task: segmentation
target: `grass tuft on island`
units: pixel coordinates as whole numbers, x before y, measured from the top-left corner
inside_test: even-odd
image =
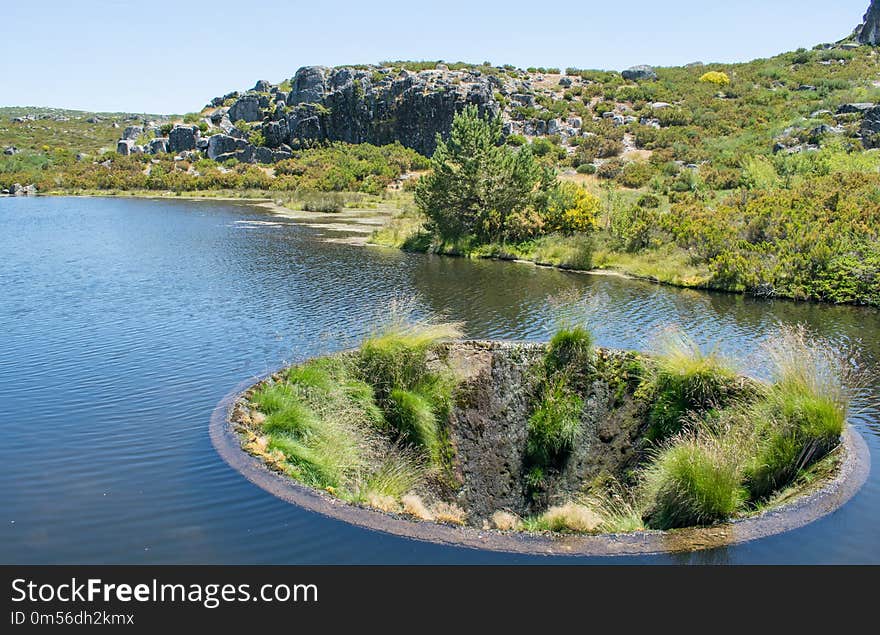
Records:
[[[843,352],[800,327],[781,327],[762,349],[774,373],[769,383],[736,374],[734,364],[713,351],[703,351],[681,331],[668,329],[650,355],[596,349],[589,331],[581,325],[560,329],[545,347],[457,342],[461,326],[432,320],[408,321],[394,313],[355,350],[313,359],[280,372],[245,392],[232,413],[244,449],[295,480],[352,503],[418,520],[512,531],[571,533],[614,533],[711,525],[755,514],[827,480],[837,469],[840,442],[854,395],[865,379],[865,371],[852,363],[852,351]],[[601,463],[602,455],[583,453],[608,441],[602,430],[609,420],[625,420],[619,429],[630,431],[629,458],[594,469],[585,455]],[[483,504],[473,492],[477,478],[513,478],[521,492],[515,497]],[[497,475],[488,458],[467,454],[468,439],[485,433],[488,425],[503,430],[502,443],[479,448],[484,453],[503,453],[507,474]],[[486,418],[492,393],[524,401],[526,416],[496,422]],[[499,354],[518,367],[516,384],[505,378]],[[478,367],[485,355],[496,356],[482,372]],[[494,387],[485,382],[508,382]]]

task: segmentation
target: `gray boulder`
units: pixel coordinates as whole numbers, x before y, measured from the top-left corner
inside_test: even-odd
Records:
[[[321,112],[318,105],[311,103],[302,103],[295,107],[288,117],[287,122],[290,138],[302,142],[308,142],[322,139],[323,128],[321,122]]]
[[[207,154],[208,158],[214,160],[222,162],[230,158],[235,158],[243,162],[249,162],[253,160],[254,152],[254,146],[245,140],[222,134],[218,134],[208,138]]]
[[[124,156],[131,154],[132,148],[134,145],[134,140],[128,139],[120,139],[117,144],[117,153]]]
[[[256,162],[264,164],[269,164],[274,162],[275,160],[273,151],[269,148],[265,147],[256,147],[254,150],[254,158]]]
[[[151,140],[148,145],[149,153],[154,154],[164,153],[168,152],[168,138],[159,137]]]
[[[220,107],[215,110],[210,116],[210,120],[214,125],[218,125],[220,123],[224,116],[226,116],[229,111],[229,107]]]
[[[258,92],[269,92],[272,87],[271,83],[265,80],[259,80],[257,82],[252,90]]]
[[[233,122],[241,120],[249,123],[262,120],[263,117],[261,109],[261,96],[254,94],[246,94],[238,99],[229,109],[228,114],[229,119]]]
[[[9,194],[13,196],[31,196],[37,194],[37,189],[34,184],[30,184],[26,186],[22,186],[18,183],[16,183],[9,189]]]
[[[177,153],[196,149],[196,144],[197,140],[200,135],[199,128],[194,125],[176,125],[171,130],[168,137],[168,152]]]
[[[4,150],[4,155],[8,155],[9,156],[14,155],[19,153],[20,151],[16,146],[12,145],[7,147]]]
[[[135,140],[144,133],[144,128],[141,126],[129,126],[124,129],[122,136],[122,139],[127,140]]]
[[[860,103],[849,103],[840,105],[837,110],[837,114],[854,114],[863,113],[874,108],[875,104],[871,103],[864,102]]]
[[[262,133],[265,139],[266,146],[270,148],[276,148],[282,145],[289,136],[288,123],[287,119],[282,118],[278,121],[270,121],[263,124],[262,129]]]
[[[558,83],[559,86],[566,88],[570,87],[572,84],[572,80],[570,77],[564,76],[566,77],[561,77]]]
[[[628,81],[657,80],[657,75],[655,71],[651,66],[643,65],[638,65],[625,70],[621,74],[624,79]]]

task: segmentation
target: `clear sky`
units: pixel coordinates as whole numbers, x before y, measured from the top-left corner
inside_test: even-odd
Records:
[[[386,59],[407,59],[505,63],[517,65],[620,69],[636,64],[675,65],[696,61],[743,61],[843,38],[860,22],[870,0],[580,0],[483,2],[454,0],[439,2],[365,0],[360,2],[236,0],[130,2],[121,0],[21,0],[3,3],[0,43],[0,105],[40,105],[102,111],[177,113],[198,110],[212,97],[237,89],[250,88],[259,78],[277,82],[293,75],[299,66],[318,64],[374,63]]]

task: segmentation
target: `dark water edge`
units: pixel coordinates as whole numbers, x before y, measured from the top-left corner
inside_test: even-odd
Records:
[[[298,509],[260,490],[227,466],[212,448],[207,427],[212,409],[234,385],[282,365],[353,344],[394,297],[416,296],[419,309],[465,321],[466,337],[541,340],[553,330],[559,312],[548,299],[578,300],[574,313],[589,320],[601,346],[645,349],[653,333],[672,323],[682,325],[699,341],[745,359],[744,370],[761,374],[759,346],[778,323],[805,322],[823,336],[860,344],[868,361],[880,360],[880,310],[761,300],[499,262],[438,257],[323,242],[324,237],[346,235],[274,217],[260,208],[232,202],[126,199],[22,198],[0,200],[0,427],[0,563],[417,563],[610,562],[606,559],[529,557],[434,545],[360,529]],[[838,512],[794,532],[728,548],[685,555],[613,559],[621,563],[880,563],[880,474],[875,462],[865,487]],[[870,409],[852,419],[876,458],[880,447],[880,418]]]

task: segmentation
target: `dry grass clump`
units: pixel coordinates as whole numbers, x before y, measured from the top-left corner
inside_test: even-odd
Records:
[[[589,533],[597,531],[602,526],[603,520],[595,511],[583,504],[573,502],[569,502],[562,505],[551,507],[535,520],[530,528],[534,530],[575,533]]]
[[[522,528],[522,520],[516,515],[507,511],[499,510],[494,513],[491,518],[491,522],[496,529],[503,531],[516,531]]]
[[[364,502],[370,507],[387,513],[398,513],[401,509],[401,505],[399,501],[392,496],[369,491],[365,496]]]
[[[402,496],[401,501],[403,508],[403,512],[420,520],[428,521],[432,521],[436,518],[418,495],[412,494]]]
[[[441,522],[459,525],[464,525],[467,518],[467,514],[462,508],[455,504],[440,501],[432,507],[432,511],[434,518],[437,522]]]

